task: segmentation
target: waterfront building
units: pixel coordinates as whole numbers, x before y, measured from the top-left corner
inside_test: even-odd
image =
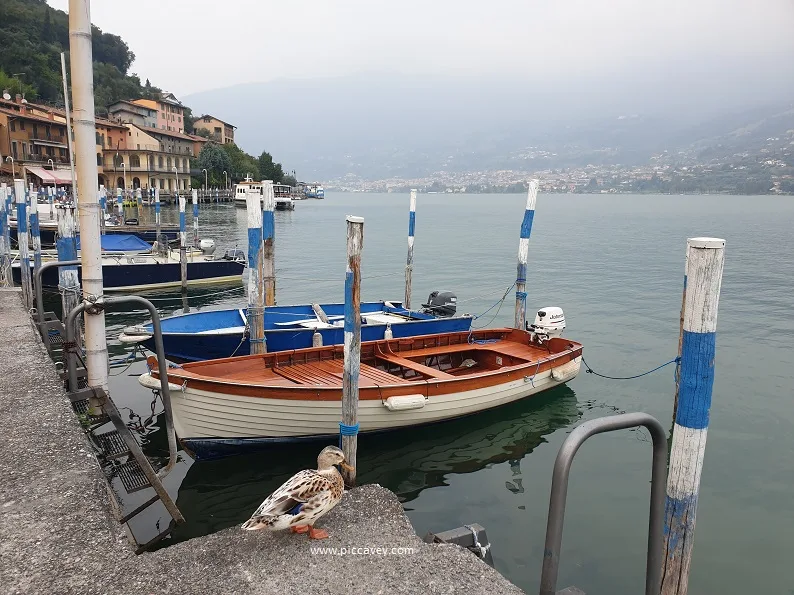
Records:
[[[236,127],[220,119],[206,114],[196,119],[193,126],[195,130],[206,130],[209,134],[209,139],[221,144],[234,144],[234,131]]]

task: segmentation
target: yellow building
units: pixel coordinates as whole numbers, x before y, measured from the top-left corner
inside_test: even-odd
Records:
[[[230,124],[210,115],[203,115],[195,120],[194,125],[194,130],[206,130],[209,134],[209,139],[221,144],[230,144],[234,143],[234,130],[236,127]]]
[[[136,99],[130,103],[149,108],[157,111],[156,128],[161,130],[184,133],[184,107],[180,101],[171,93],[163,92],[160,99]]]

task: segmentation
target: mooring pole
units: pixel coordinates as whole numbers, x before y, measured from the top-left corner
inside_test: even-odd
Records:
[[[30,197],[30,227],[34,256],[34,274],[41,266],[41,257],[42,259],[41,249],[40,228],[38,212],[38,193],[31,190]],[[36,304],[36,308],[41,308],[42,304]]]
[[[99,185],[98,197],[100,208],[99,216],[100,228],[100,234],[103,235],[105,234],[105,224],[106,202],[106,198],[107,192],[104,185]]]
[[[529,181],[526,207],[521,227],[518,255],[516,286],[516,295],[514,328],[524,330],[526,322],[526,282],[529,240],[533,223],[538,187],[538,179],[533,179]]]
[[[8,190],[6,182],[0,185],[0,286],[8,288],[13,286],[10,251],[9,236],[9,214],[7,206],[7,198]]]
[[[198,248],[199,244],[199,213],[198,196],[198,192],[195,188],[192,192],[193,222],[193,242],[194,248]]]
[[[21,281],[23,302],[28,311],[32,306],[32,302],[33,298],[32,293],[30,263],[29,253],[28,222],[26,195],[24,180],[15,179],[14,183],[17,208],[17,216],[18,242],[20,258],[20,263]]]
[[[403,306],[406,309],[410,310],[411,306],[412,282],[413,256],[415,225],[415,218],[417,190],[412,188],[410,192],[409,211],[408,242],[407,262],[405,272],[405,292]]]
[[[265,289],[265,306],[275,306],[276,302],[275,298],[276,286],[274,255],[275,223],[274,219],[275,197],[272,182],[266,182],[263,187],[263,278]]]
[[[123,223],[123,193],[121,188],[117,186],[117,195],[116,200],[117,208],[117,212]]]
[[[161,211],[160,192],[159,188],[155,188],[155,213],[156,235],[157,248],[159,253],[162,254],[164,251],[164,247],[161,243]]]
[[[96,152],[96,133],[93,88],[92,35],[89,4],[88,0],[69,0],[70,55],[72,87],[74,103],[74,127],[76,172],[81,196],[75,195],[75,203],[78,207],[81,242],[81,263],[83,290],[86,301],[84,317],[86,361],[89,387],[101,388],[108,394],[108,358],[104,309],[100,303],[103,292],[103,283],[101,253]]]
[[[361,275],[360,269],[364,221],[363,217],[347,216],[347,264],[345,281],[344,358],[342,407],[342,421],[340,425],[342,448],[347,462],[354,471],[343,470],[343,476],[347,485],[355,485],[356,478],[357,438],[359,426],[357,419],[359,396],[360,355],[361,345],[360,285]]]
[[[262,194],[249,188],[246,192],[246,199],[248,230],[248,266],[249,270],[248,289],[248,317],[250,354],[259,354],[266,353],[266,340],[264,334],[264,309],[265,305],[264,288],[262,225]]]
[[[679,381],[679,402],[674,425],[667,484],[667,496],[665,506],[665,556],[661,594],[666,595],[683,595],[687,593],[700,480],[703,464],[714,378],[716,330],[719,298],[724,262],[725,240],[714,238],[689,238],[687,244],[683,329]]]
[[[74,208],[66,205],[57,209],[58,238],[56,244],[59,261],[77,261]],[[77,266],[65,266],[59,268],[58,272],[60,289],[62,298],[62,311],[67,314],[77,307],[81,300]],[[81,346],[81,336],[79,319],[73,330],[77,346]],[[62,320],[66,321],[66,314]]]
[[[54,189],[50,185],[47,189],[47,193],[48,203],[50,211],[49,212],[49,219],[51,220],[56,218],[56,215],[54,211]]]
[[[186,198],[178,194],[179,208],[180,236],[180,259],[181,281],[181,288],[183,293],[187,292],[187,267],[186,250],[187,246],[186,225],[186,216],[185,212],[186,204]]]
[[[4,235],[5,252],[6,256],[5,264],[6,268],[6,277],[8,281],[8,287],[13,287],[12,262],[11,256],[10,221],[11,215],[13,211],[13,187],[9,187],[3,184],[6,188],[5,201],[6,225],[3,231]]]

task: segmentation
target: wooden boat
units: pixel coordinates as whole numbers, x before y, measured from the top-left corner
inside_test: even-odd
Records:
[[[558,337],[535,344],[529,331],[510,329],[492,329],[362,343],[359,385],[359,423],[361,432],[381,431],[438,422],[478,412],[519,400],[569,381],[577,375],[581,366],[582,344]],[[239,447],[257,443],[326,438],[338,435],[341,414],[343,346],[330,346],[259,355],[195,362],[168,371],[176,431],[183,443],[199,457],[217,450],[218,446]],[[156,359],[149,358],[150,373],[139,377],[142,385],[155,390],[159,388]]]

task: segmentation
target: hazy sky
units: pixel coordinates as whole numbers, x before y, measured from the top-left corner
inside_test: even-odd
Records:
[[[414,74],[537,76],[540,82],[579,76],[611,76],[625,72],[664,70],[691,62],[722,65],[730,72],[732,58],[753,58],[780,63],[780,77],[791,76],[790,65],[794,56],[794,0],[496,0],[288,0],[259,2],[254,0],[138,0],[132,4],[115,0],[92,0],[91,9],[94,24],[125,39],[137,58],[131,70],[158,86],[182,96],[197,91],[285,77],[307,78],[370,71],[392,71]],[[53,7],[68,10],[68,0],[49,0]]]

